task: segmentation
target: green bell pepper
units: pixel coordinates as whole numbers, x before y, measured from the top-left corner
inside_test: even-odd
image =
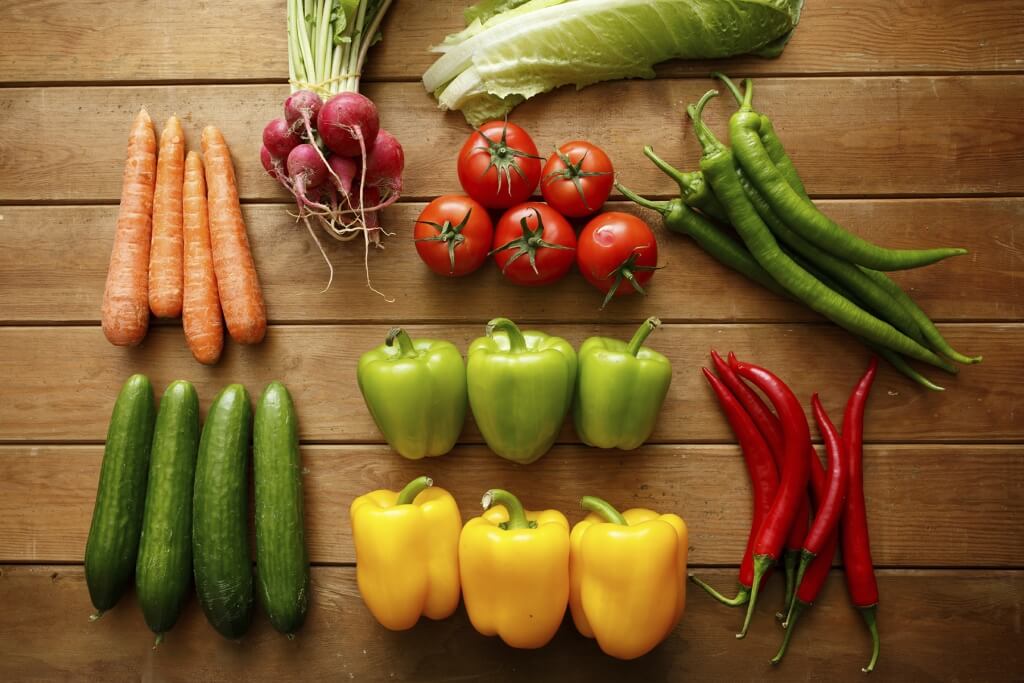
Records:
[[[644,322],[628,343],[616,339],[597,337],[588,338],[579,349],[579,370],[574,413],[574,423],[578,436],[588,445],[603,448],[635,449],[645,442],[652,432],[671,381],[671,364],[665,356],[642,345],[644,341],[661,323],[657,318],[651,317]]]
[[[576,376],[577,360],[573,347],[566,340],[534,331],[521,331],[512,321],[505,318],[497,318],[487,323],[486,336],[474,340],[469,348],[467,373],[469,401],[476,422],[488,446],[499,456],[523,464],[534,462],[548,451],[558,435],[571,405]]]
[[[358,383],[366,404],[378,427],[392,448],[405,458],[414,459],[445,454],[453,448],[463,428],[467,402],[466,371],[462,356],[450,342],[427,339],[412,340],[402,328],[393,328],[388,334],[385,344],[361,355],[357,371]]]

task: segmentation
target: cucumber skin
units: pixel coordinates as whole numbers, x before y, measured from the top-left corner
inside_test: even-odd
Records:
[[[162,397],[157,416],[150,459],[149,478],[141,538],[136,571],[136,593],[147,624],[152,631],[159,635],[171,629],[176,622],[188,593],[192,577],[192,499],[199,438],[199,404],[197,392],[190,382],[178,380],[169,386]]]
[[[279,382],[272,382],[265,390],[256,409],[254,433],[255,523],[257,555],[257,575],[261,602],[275,629],[282,633],[291,635],[301,628],[306,616],[310,589],[309,567],[304,535],[302,473],[296,417],[292,400],[286,388]]]
[[[84,570],[91,601],[99,613],[114,607],[130,583],[135,569],[143,517],[147,475],[155,415],[152,385],[147,377],[136,373],[125,382],[114,405],[108,431],[91,525],[85,551]]]
[[[193,557],[196,591],[201,605],[211,625],[226,638],[233,639],[243,636],[250,624],[253,596],[251,559],[248,542],[248,494],[247,475],[252,413],[249,396],[244,387],[234,383],[223,390],[210,407],[200,441],[196,471],[193,504]]]

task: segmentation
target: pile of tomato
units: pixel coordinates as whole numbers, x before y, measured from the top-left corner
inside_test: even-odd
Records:
[[[516,124],[495,120],[476,129],[461,148],[458,158],[458,178],[467,195],[442,195],[426,206],[415,225],[414,236],[418,253],[429,268],[442,276],[457,277],[477,271],[491,255],[507,280],[521,286],[542,286],[558,281],[576,264],[586,280],[606,294],[605,305],[614,296],[643,291],[658,266],[657,242],[648,224],[636,216],[621,212],[606,212],[589,219],[578,235],[569,220],[590,217],[602,209],[614,185],[614,169],[608,155],[596,145],[578,140],[560,146],[544,164],[530,135]],[[544,202],[529,201],[539,184]],[[503,211],[495,224],[488,210]]]

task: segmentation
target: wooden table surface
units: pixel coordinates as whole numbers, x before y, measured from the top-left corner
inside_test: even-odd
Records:
[[[375,285],[396,300],[388,304],[364,287],[361,248],[332,245],[336,285],[322,294],[326,271],[308,237],[287,218],[287,198],[258,167],[259,132],[287,94],[284,0],[218,2],[119,0],[6,1],[0,5],[0,372],[5,387],[0,404],[0,679],[130,680],[758,680],[860,680],[870,643],[836,569],[778,670],[767,663],[782,635],[770,617],[781,598],[774,580],[745,642],[732,637],[742,617],[692,590],[683,622],[658,650],[630,664],[611,660],[567,625],[548,647],[517,652],[472,631],[465,614],[391,634],[371,620],[356,591],[347,509],[354,495],[379,486],[396,487],[425,470],[457,496],[468,518],[485,487],[516,489],[530,506],[550,505],[571,513],[580,494],[597,492],[622,507],[641,505],[680,513],[691,527],[691,568],[724,588],[732,585],[749,521],[751,496],[738,450],[699,373],[709,349],[730,350],[777,370],[806,400],[814,390],[837,415],[868,354],[840,330],[725,271],[687,240],[658,230],[663,266],[645,299],[620,300],[600,312],[598,295],[576,274],[554,287],[529,292],[506,285],[493,267],[454,283],[432,276],[414,254],[409,227],[425,200],[458,188],[453,155],[469,131],[460,115],[440,113],[417,80],[433,57],[425,49],[458,26],[463,1],[397,2],[384,26],[384,41],[372,51],[366,89],[407,151],[406,198],[384,216],[397,235],[370,259]],[[898,276],[958,348],[985,355],[985,362],[945,381],[947,393],[927,393],[884,367],[868,407],[865,456],[869,518],[881,592],[882,657],[874,681],[1024,679],[1024,418],[1017,406],[1024,398],[1024,254],[1024,3],[1019,0],[808,0],[801,28],[781,59],[664,64],[656,80],[612,83],[538,97],[513,113],[543,148],[582,136],[607,148],[622,180],[645,195],[668,197],[674,188],[639,153],[644,143],[686,168],[696,165],[699,147],[682,119],[685,105],[709,87],[711,66],[758,77],[758,104],[771,115],[814,196],[829,213],[868,238],[893,246],[964,245],[971,255]],[[293,642],[275,634],[262,613],[242,642],[226,642],[207,625],[194,599],[157,652],[132,596],[94,624],[81,565],[110,408],[122,381],[134,371],[148,374],[160,392],[174,378],[192,379],[206,407],[220,386],[241,381],[256,395],[271,378],[286,381],[300,411],[314,596],[307,626]],[[650,342],[674,362],[674,382],[651,444],[631,454],[583,448],[568,425],[557,447],[534,466],[516,467],[488,453],[472,423],[454,453],[430,463],[409,463],[388,451],[364,407],[355,385],[355,361],[395,323],[466,346],[499,313],[579,341],[595,332],[624,337],[648,314],[668,323]],[[144,104],[159,127],[172,112],[181,116],[193,149],[203,124],[219,125],[233,149],[246,218],[272,322],[265,343],[248,349],[230,343],[218,367],[203,368],[190,359],[179,324],[157,324],[139,349],[114,348],[104,340],[98,321],[129,123]],[[710,121],[720,130],[729,106],[713,104]]]

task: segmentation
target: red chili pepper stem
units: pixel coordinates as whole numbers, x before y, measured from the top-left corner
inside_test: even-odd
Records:
[[[799,558],[799,565],[797,569],[796,576],[795,585],[799,586],[803,580],[805,572],[810,564],[818,555],[803,548],[798,554]],[[795,597],[790,604],[786,619],[783,623],[784,628],[787,627],[787,623],[792,617],[796,602]]]
[[[880,641],[876,618],[877,612],[877,604],[864,607],[857,607],[868,627],[870,633],[872,637],[873,646],[871,659],[867,666],[862,668],[862,672],[869,673],[873,671],[876,666],[880,650]]]
[[[771,660],[772,665],[778,665],[782,660],[787,650],[796,623],[802,613],[812,605],[801,600],[795,600],[790,609],[790,613],[783,625],[786,630],[782,643],[779,650]]]
[[[732,598],[728,598],[724,596],[715,589],[694,575],[690,575],[689,579],[708,593],[714,599],[727,606],[733,607],[745,605],[750,598],[751,592],[751,588],[744,585],[738,582],[738,591],[736,596]]]
[[[736,634],[737,639],[744,639],[749,628],[759,591],[760,586],[764,577],[774,564],[776,560],[770,555],[765,554],[763,555],[755,554],[753,557],[754,574],[748,606],[741,632]]]
[[[785,621],[787,617],[787,612],[793,601],[795,589],[799,582],[797,575],[797,565],[800,559],[801,554],[800,550],[787,549],[784,554],[783,559],[785,582],[785,592],[782,610],[776,613],[776,619],[780,621]]]

